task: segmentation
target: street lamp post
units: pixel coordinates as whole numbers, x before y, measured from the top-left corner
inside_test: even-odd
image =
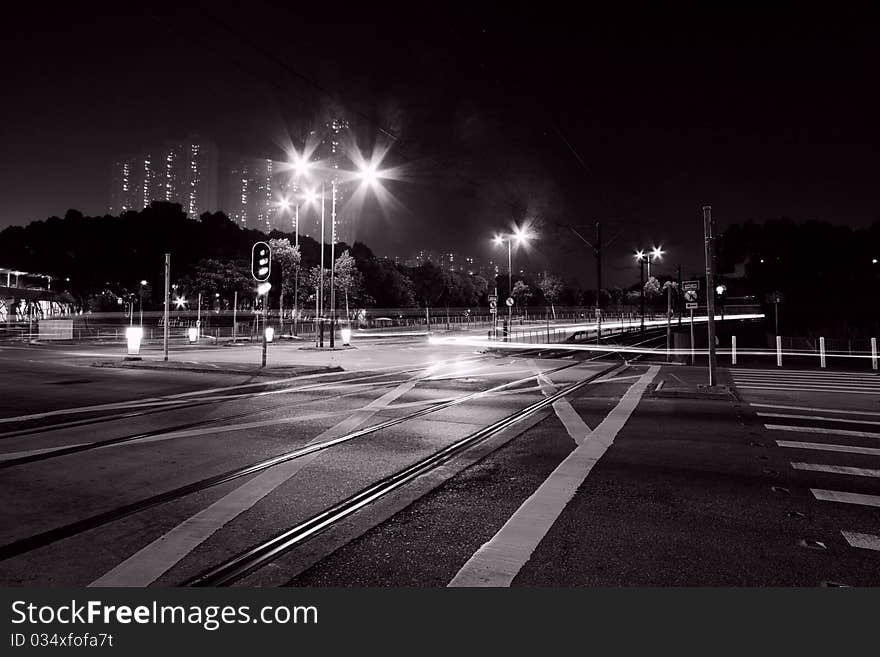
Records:
[[[641,318],[641,332],[644,333],[644,321],[645,307],[644,292],[645,282],[644,271],[645,263],[647,263],[647,269],[648,279],[651,279],[651,265],[652,261],[661,259],[664,252],[661,247],[654,246],[650,254],[646,254],[644,250],[639,250],[633,255],[640,266],[640,296]]]
[[[335,176],[331,181],[331,249],[330,296],[331,313],[330,336],[330,347],[335,349],[336,300],[335,297],[335,253],[336,231],[336,208],[337,184]]]
[[[527,231],[515,225],[513,234],[501,235],[496,235],[494,239],[495,243],[499,245],[506,242],[508,249],[508,282],[509,286],[508,291],[509,296],[512,300],[512,242],[516,242],[517,245],[521,244],[532,237],[527,232]],[[508,305],[508,332],[512,324],[512,305]]]
[[[141,280],[139,288],[139,298],[140,320],[140,325],[143,329],[143,287],[147,284],[147,280]]]
[[[316,316],[315,320],[316,346],[323,347],[323,318],[325,310],[324,305],[323,290],[325,250],[326,192],[326,179],[321,180],[321,213],[320,262],[316,295]],[[331,311],[330,348],[335,347],[336,301],[335,288],[335,252],[337,211],[337,201],[339,181],[337,177],[339,171],[338,167],[333,167],[333,176],[330,180],[332,197],[331,202],[331,244],[330,301]],[[378,161],[359,163],[359,172],[343,172],[347,174],[355,173],[368,187],[374,185],[381,178],[386,177],[385,173],[377,171]],[[295,155],[294,168],[298,174],[303,174],[314,165],[309,161],[307,157]],[[298,242],[299,204],[297,202],[295,219],[296,223],[295,235],[296,247]],[[295,276],[295,315],[297,311],[298,295],[298,267]],[[306,201],[317,200],[314,190],[306,193]],[[356,159],[361,159],[359,154]]]
[[[293,326],[292,335],[297,335],[298,302],[298,275],[300,266],[300,262],[297,262],[295,270],[294,300],[293,321]],[[295,208],[295,248],[298,248],[299,220],[299,201],[298,199]]]

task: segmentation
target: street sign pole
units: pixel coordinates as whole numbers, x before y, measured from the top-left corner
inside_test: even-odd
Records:
[[[235,342],[237,335],[237,291],[238,290],[234,291],[233,314],[233,329],[232,334],[233,338],[233,342]]]
[[[694,333],[694,310],[692,306],[689,310],[690,314],[690,333],[691,355],[691,364],[694,365],[695,363],[695,356]]]

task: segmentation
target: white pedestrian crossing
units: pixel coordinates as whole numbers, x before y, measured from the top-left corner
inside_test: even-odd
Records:
[[[789,465],[810,492],[817,507],[816,512],[839,523],[836,530],[850,548],[880,552],[880,538],[874,530],[878,527],[877,512],[880,507],[880,422],[880,376],[873,373],[818,370],[733,369],[728,370],[739,394],[750,406],[765,430],[777,436],[783,433],[802,440],[776,440],[774,444],[791,454]]]
[[[729,371],[737,389],[748,390],[769,390],[785,392],[826,392],[865,395],[880,395],[880,376],[873,374],[828,371],[749,369],[736,368]]]

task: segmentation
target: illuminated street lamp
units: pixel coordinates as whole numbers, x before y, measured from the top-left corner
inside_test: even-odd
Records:
[[[496,245],[500,245],[506,242],[508,247],[508,263],[509,295],[512,299],[512,244],[514,243],[518,246],[523,244],[533,236],[524,229],[516,225],[512,234],[503,235],[501,234],[496,235],[493,239]],[[512,326],[512,305],[508,304],[508,327]]]
[[[139,290],[139,297],[140,319],[140,326],[143,327],[143,287],[147,285],[147,280],[141,280]]]

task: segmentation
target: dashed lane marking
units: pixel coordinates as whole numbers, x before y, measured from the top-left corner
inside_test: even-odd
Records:
[[[811,493],[819,500],[875,507],[880,507],[880,496],[822,489],[811,489]]]
[[[859,447],[846,445],[806,442],[777,440],[776,443],[779,447],[810,450],[840,452],[876,456],[880,456],[880,449],[876,448]]]
[[[492,539],[483,545],[468,561],[449,583],[449,587],[488,587],[509,586],[598,461],[611,445],[616,436],[626,423],[661,367],[651,366],[645,374],[627,390],[617,405],[580,445],[574,449],[540,486],[520,507]]]
[[[792,462],[790,465],[795,469],[800,470],[836,474],[880,478],[880,469],[861,468],[846,466],[797,462]]]

